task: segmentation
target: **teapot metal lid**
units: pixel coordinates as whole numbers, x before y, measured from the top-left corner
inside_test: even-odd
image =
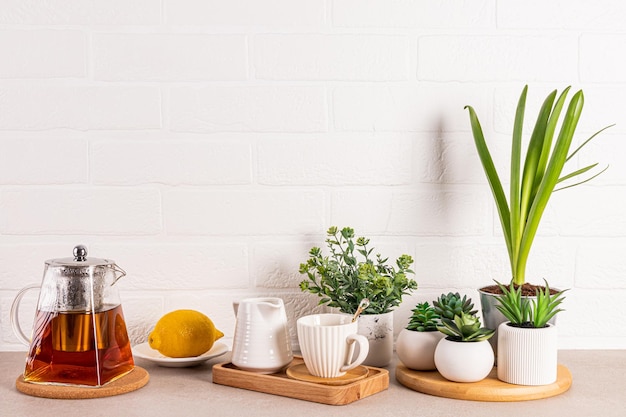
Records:
[[[100,266],[111,267],[115,265],[115,261],[109,259],[95,258],[87,258],[87,248],[83,245],[76,245],[73,250],[74,257],[61,258],[51,259],[46,261],[46,264],[55,267],[67,267],[71,268],[73,267],[80,268],[94,266]]]
[[[110,289],[121,277],[125,276],[125,271],[118,267],[112,259],[87,258],[87,248],[83,245],[77,245],[74,249],[74,257],[52,259],[45,262],[46,268],[44,275],[40,300],[40,304],[45,311],[102,311],[107,303],[112,304],[105,298],[110,296]]]

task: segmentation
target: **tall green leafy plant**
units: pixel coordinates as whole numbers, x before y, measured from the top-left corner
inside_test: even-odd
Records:
[[[476,147],[496,204],[509,256],[513,282],[518,285],[524,284],[527,261],[542,215],[553,192],[587,182],[606,170],[593,174],[589,172],[598,166],[597,162],[563,175],[564,165],[585,145],[608,126],[595,133],[580,146],[570,153],[572,141],[584,105],[584,96],[582,90],[575,93],[570,100],[557,133],[560,118],[570,87],[566,88],[557,98],[557,90],[552,91],[546,98],[540,110],[530,138],[522,167],[522,134],[528,86],[525,86],[518,101],[513,129],[510,165],[510,192],[508,201],[485,139],[477,114],[471,106],[465,106],[469,113],[472,131]],[[557,189],[556,186],[564,181],[579,177],[584,174],[591,176],[578,182]]]

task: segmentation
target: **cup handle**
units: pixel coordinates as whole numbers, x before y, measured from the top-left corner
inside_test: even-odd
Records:
[[[369,351],[369,343],[366,337],[362,335],[355,334],[347,335],[346,342],[350,344],[350,347],[346,361],[348,363],[340,368],[340,372],[345,372],[354,368],[360,365],[366,358]],[[354,350],[354,345],[355,341],[359,346],[359,354],[357,358],[351,363],[349,363],[352,357]]]
[[[19,341],[29,347],[30,343],[29,338],[25,335],[20,326],[19,321],[19,305],[23,297],[27,291],[34,289],[39,289],[41,285],[35,284],[31,284],[21,289],[16,296],[12,304],[11,309],[10,316],[12,328],[15,335]]]

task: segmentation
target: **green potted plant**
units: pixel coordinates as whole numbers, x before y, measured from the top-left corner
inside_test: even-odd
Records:
[[[396,341],[396,352],[399,359],[407,368],[420,371],[435,370],[434,355],[435,349],[440,340],[444,337],[443,333],[439,332],[437,327],[441,324],[440,317],[432,306],[427,302],[422,303],[418,303],[412,311],[407,327],[401,330]]]
[[[494,362],[494,353],[488,341],[493,335],[495,330],[481,327],[480,319],[475,315],[462,312],[460,315],[456,315],[453,320],[446,318],[441,319],[441,324],[437,329],[447,337],[440,340],[436,348],[434,358],[437,370],[444,378],[456,382],[476,382],[482,380],[491,372]]]
[[[477,310],[473,310],[474,305],[471,299],[464,295],[462,298],[458,292],[454,293],[450,292],[447,294],[441,294],[433,303],[434,312],[442,318],[453,320],[455,316],[459,316],[463,313],[473,315],[477,314]]]
[[[510,283],[509,288],[497,282],[502,294],[497,297],[498,304],[496,308],[505,316],[508,321],[500,324],[498,335],[497,374],[499,379],[508,383],[522,385],[545,385],[553,383],[557,380],[557,371],[558,367],[557,358],[557,327],[548,321],[563,309],[559,307],[565,297],[562,290],[552,294],[549,286],[546,281],[544,288],[536,290],[536,298],[530,300],[522,296],[521,288]]]
[[[472,131],[477,151],[493,195],[499,216],[509,257],[511,272],[511,282],[516,286],[522,286],[522,295],[535,296],[535,286],[526,282],[526,267],[532,244],[545,209],[553,192],[585,183],[603,172],[592,173],[597,163],[563,174],[564,166],[575,155],[592,139],[610,125],[597,132],[579,146],[574,151],[570,151],[573,137],[583,108],[584,98],[582,90],[575,93],[570,100],[559,127],[559,121],[570,87],[566,88],[557,98],[557,90],[553,91],[546,97],[537,117],[522,165],[522,131],[528,86],[524,86],[518,102],[513,129],[510,165],[510,190],[508,200],[486,143],[478,117],[471,105],[465,107],[469,112]],[[499,291],[499,287],[495,285],[484,287],[479,290],[484,321],[486,326],[497,329],[500,323],[506,320],[495,307],[495,297]],[[564,181],[578,181],[564,186]]]
[[[414,261],[411,256],[404,254],[397,258],[394,266],[387,264],[388,258],[384,258],[379,254],[372,258],[373,248],[369,248],[369,239],[362,237],[355,238],[355,231],[347,226],[340,230],[333,226],[328,229],[326,242],[330,255],[325,256],[319,247],[314,247],[310,250],[308,260],[300,265],[299,272],[308,277],[300,283],[300,290],[320,296],[319,304],[337,308],[344,313],[354,315],[362,299],[369,298],[369,305],[362,313],[359,319],[359,333],[367,337],[370,342],[370,350],[365,363],[372,366],[385,366],[390,363],[393,353],[393,308],[400,304],[403,296],[417,288],[417,282],[407,276],[414,273],[410,268]]]
[[[434,355],[436,346],[445,335],[437,330],[441,323],[441,319],[444,318],[452,320],[463,313],[475,316],[478,310],[473,310],[474,305],[471,299],[466,296],[461,297],[459,293],[450,293],[440,295],[434,302],[432,306],[427,302],[417,304],[409,321],[408,326],[399,333],[396,343],[396,351],[400,360],[407,368],[415,370],[435,370]]]

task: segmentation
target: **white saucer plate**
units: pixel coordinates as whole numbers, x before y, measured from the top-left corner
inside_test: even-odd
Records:
[[[200,365],[210,359],[218,357],[228,352],[228,348],[224,343],[216,342],[210,350],[199,356],[194,357],[176,358],[167,357],[161,354],[156,350],[152,349],[147,342],[134,346],[132,349],[134,357],[145,359],[164,367],[188,367]]]

